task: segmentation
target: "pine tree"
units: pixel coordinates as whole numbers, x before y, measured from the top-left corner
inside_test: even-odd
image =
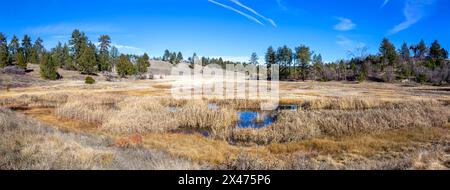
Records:
[[[148,71],[148,67],[150,67],[149,57],[145,52],[145,54],[137,59],[137,62],[136,67],[137,73],[142,74],[147,72]]]
[[[12,63],[17,62],[17,56],[18,56],[17,54],[20,47],[19,39],[14,35],[10,42],[9,46],[10,56],[10,60],[11,58],[10,62]]]
[[[170,51],[166,49],[162,58],[162,61],[169,61],[171,57],[171,55]]]
[[[26,62],[23,50],[20,47],[16,53],[16,59],[15,57],[17,64],[17,66],[18,68],[26,70],[27,68],[27,62]]]
[[[0,68],[1,68],[5,67],[9,65],[9,53],[8,49],[7,40],[6,36],[4,34],[0,33]]]
[[[40,61],[40,73],[42,78],[50,80],[56,80],[59,78],[59,74],[57,72],[57,67],[54,63],[53,59],[51,55],[47,53],[43,53],[42,59]]]
[[[184,58],[183,57],[182,53],[180,52],[179,51],[176,58],[177,62],[176,60],[177,64],[181,62],[181,60],[182,62]]]
[[[302,45],[296,48],[296,58],[299,64],[298,67],[300,78],[304,81],[308,78],[309,72],[309,66],[310,66],[312,51],[311,53],[310,48],[304,45]]]
[[[252,53],[252,54],[249,61],[250,63],[250,64],[254,65],[258,65],[259,64],[258,60],[259,61],[258,55],[256,53]]]
[[[31,62],[34,63],[39,63],[42,55],[45,50],[43,46],[43,40],[40,38],[38,38],[35,42],[32,49],[31,58]]]
[[[402,45],[402,47],[400,51],[400,55],[403,63],[409,63],[410,57],[411,57],[409,48],[408,47],[405,41]]]
[[[390,66],[395,67],[398,59],[397,53],[394,45],[386,38],[384,38],[380,46],[380,49],[379,49],[384,65],[382,66],[382,70],[383,70],[385,66]]]
[[[31,38],[27,35],[26,34],[23,38],[22,42],[22,46],[24,53],[26,62],[29,63],[31,62],[31,59],[33,46],[31,42]]]
[[[119,52],[118,49],[114,46],[112,46],[112,47],[109,54],[110,54],[110,59],[111,69],[115,69],[115,68],[117,65],[119,61],[119,59],[118,61],[120,54],[119,56]]]
[[[272,65],[275,65],[276,63],[276,54],[271,45],[267,50],[267,51],[265,55],[265,59],[267,71],[267,79],[271,79],[271,78],[272,72],[271,74]]]
[[[134,66],[126,55],[121,55],[119,58],[119,60],[117,66],[117,72],[120,77],[124,78],[129,75],[131,75],[135,73],[135,69]]]
[[[89,44],[86,46],[82,47],[82,51],[81,55],[78,60],[78,64],[79,70],[81,73],[90,75],[91,74],[95,74],[98,70],[98,64],[96,54],[96,48],[94,44]]]
[[[81,32],[77,29],[72,32],[71,41],[70,39],[69,44],[72,56],[74,57],[72,59],[75,63],[75,67],[78,67],[80,60],[80,58],[85,50],[83,48],[89,46],[88,42],[88,38],[86,37],[85,33]]]
[[[276,56],[277,64],[280,65],[280,77],[284,78],[285,79],[289,77],[290,73],[290,69],[292,65],[293,58],[292,54],[293,56],[292,48],[291,50],[288,46],[284,45],[283,47],[278,48]]]
[[[63,49],[62,44],[59,42],[58,42],[56,47],[52,49],[52,53],[53,59],[57,67],[62,67],[63,63],[64,65],[64,60]]]
[[[314,79],[317,80],[317,77],[323,77],[321,78],[326,81],[330,79],[322,78],[324,77],[323,74],[324,66],[321,54],[317,55],[314,55],[313,58],[314,76]]]
[[[63,61],[61,67],[67,70],[76,70],[76,66],[74,65],[73,60],[70,54],[70,50],[69,46],[65,43],[63,47],[62,53],[63,59],[62,59]]]
[[[443,56],[442,48],[440,44],[436,39],[432,44],[430,48],[430,57],[434,59],[441,59],[443,58],[442,54]]]
[[[417,44],[417,48],[418,58],[422,60],[425,59],[426,54],[428,50],[428,49],[423,39],[422,39],[418,45]]]
[[[101,35],[98,40],[100,48],[99,53],[99,71],[110,71],[112,67],[110,63],[110,60],[109,49],[111,46],[111,38],[107,35]]]
[[[175,52],[171,53],[170,52],[169,61],[172,65],[173,64],[177,64],[177,56]]]

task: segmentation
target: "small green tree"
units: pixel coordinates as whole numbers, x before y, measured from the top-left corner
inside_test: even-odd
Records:
[[[150,67],[149,57],[145,52],[145,54],[137,59],[136,70],[137,73],[142,74],[147,72],[148,71],[148,67]]]
[[[127,76],[131,75],[135,73],[135,69],[133,64],[130,60],[126,55],[122,55],[119,57],[119,61],[117,65],[117,72],[120,77],[124,78]]]
[[[59,76],[59,75],[57,72],[57,67],[55,64],[51,55],[47,53],[44,53],[40,62],[40,73],[42,78],[50,80],[57,80]]]
[[[16,53],[16,57],[17,67],[23,69],[27,70],[27,62],[26,62],[24,53],[22,49],[20,47]]]

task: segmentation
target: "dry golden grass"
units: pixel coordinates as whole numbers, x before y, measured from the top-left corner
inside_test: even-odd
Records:
[[[112,112],[110,117],[103,124],[101,128],[104,131],[119,134],[132,134],[136,133],[143,134],[153,132],[161,133],[166,132],[177,129],[178,125],[178,121],[175,117],[175,114],[169,111],[169,109],[161,104],[153,98],[128,98],[118,104],[118,111]]]
[[[266,128],[257,130],[251,129],[238,129],[233,131],[232,135],[232,139],[237,142],[245,143],[268,144],[275,142],[287,142],[303,140],[315,137],[328,136],[341,137],[362,134],[375,134],[385,132],[394,129],[421,127],[444,127],[447,123],[447,117],[444,108],[434,107],[430,104],[420,103],[408,103],[406,104],[388,104],[381,108],[377,108],[361,110],[309,110],[287,111],[282,112],[278,117],[278,121],[273,125]]]
[[[87,169],[91,170],[96,169],[131,169],[135,170],[148,169],[158,170],[165,169],[200,169],[205,167],[193,162],[170,156],[163,152],[140,148],[126,149],[111,147],[111,139],[103,136],[97,137],[90,135],[84,135],[76,133],[68,133],[53,129],[39,122],[36,122],[17,115],[8,110],[0,109],[0,156],[0,169],[5,170],[66,170]]]
[[[30,132],[23,136],[14,136],[4,141],[0,140],[0,151],[6,152],[8,156],[1,161],[9,163],[6,168],[109,169],[119,168],[132,169],[146,168],[155,169],[199,169],[206,165],[208,169],[214,168],[221,169],[442,169],[448,167],[448,150],[450,113],[448,96],[434,94],[430,96],[427,90],[418,95],[414,91],[391,84],[381,84],[365,83],[361,84],[323,83],[282,83],[282,105],[295,104],[301,108],[297,111],[282,111],[274,125],[263,129],[236,129],[237,109],[258,110],[262,101],[228,100],[205,99],[194,101],[169,99],[168,85],[164,83],[125,82],[106,85],[102,84],[92,87],[67,87],[62,84],[48,86],[37,93],[31,93],[38,88],[14,89],[6,97],[1,94],[0,107],[17,108],[23,114],[56,127],[57,131],[48,129]],[[31,126],[35,124],[15,120],[26,120],[22,117],[16,118],[14,113],[9,112],[0,118],[1,126]],[[29,139],[20,147],[10,144],[17,139]],[[209,130],[210,137],[205,137],[196,131]],[[62,162],[54,161],[56,153],[62,155]],[[219,109],[211,109],[208,103],[215,103]],[[74,133],[68,137],[60,131]],[[86,138],[100,143],[85,142]],[[12,160],[26,160],[26,164]],[[32,162],[40,164],[36,165],[26,165]],[[89,135],[80,138],[79,134]],[[27,153],[22,155],[16,151]],[[32,137],[35,133],[39,138]],[[66,152],[63,147],[71,150]],[[75,157],[73,161],[67,158]],[[6,134],[18,133],[14,131]],[[48,143],[43,141],[50,139]]]
[[[191,101],[181,108],[181,110],[175,115],[178,120],[181,128],[210,130],[212,136],[224,139],[227,139],[232,128],[235,124],[237,120],[237,114],[235,110],[228,108],[224,108],[210,109],[207,102],[201,101]]]

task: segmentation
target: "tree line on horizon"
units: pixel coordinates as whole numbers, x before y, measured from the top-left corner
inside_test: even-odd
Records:
[[[46,50],[43,45],[43,40],[39,38],[33,43],[29,36],[25,35],[21,41],[14,35],[9,43],[5,35],[0,32],[0,69],[9,66],[15,66],[20,69],[26,70],[29,63],[40,65],[40,73],[43,78],[51,80],[62,78],[57,71],[60,68],[67,70],[79,71],[81,74],[92,75],[102,72],[112,72],[114,67],[120,77],[146,73],[150,63],[150,59],[147,52],[140,56],[134,55],[127,55],[119,53],[118,49],[112,45],[110,36],[106,35],[100,35],[95,45],[82,31],[76,29],[72,33],[71,37],[68,43],[64,43],[58,42],[56,46],[50,50]]]
[[[314,53],[307,45],[301,45],[292,49],[285,45],[275,50],[272,46],[267,49],[264,58],[265,63],[260,64],[258,55],[253,53],[249,61],[244,63],[238,62],[226,61],[221,58],[213,58],[203,57],[199,58],[203,66],[214,64],[224,67],[229,64],[251,64],[271,68],[271,65],[279,64],[281,80],[350,81],[363,81],[367,80],[385,82],[391,82],[397,80],[406,80],[441,85],[450,83],[450,63],[448,59],[448,51],[442,47],[436,39],[428,48],[423,39],[417,45],[413,44],[409,46],[405,43],[398,49],[385,37],[380,44],[379,53],[374,55],[367,54],[365,48],[359,48],[356,53],[351,53],[350,59],[326,63],[322,60],[322,55]],[[26,69],[28,63],[40,64],[41,76],[46,79],[56,80],[61,76],[56,72],[58,68],[77,71],[83,74],[91,75],[103,72],[111,72],[115,70],[120,77],[145,74],[150,66],[150,58],[147,53],[140,55],[127,55],[119,53],[118,49],[112,45],[109,35],[100,35],[96,44],[89,40],[85,33],[76,29],[72,33],[70,40],[66,43],[57,42],[57,46],[48,51],[44,48],[42,38],[37,38],[34,44],[29,36],[25,35],[21,41],[15,36],[8,42],[7,37],[0,32],[0,68],[13,65],[21,69]],[[192,65],[197,54],[184,60],[182,53],[165,50],[163,56],[153,59],[169,62],[174,65],[178,64],[184,61]]]
[[[380,45],[378,54],[372,55],[366,54],[367,48],[361,48],[357,49],[357,53],[349,53],[353,57],[348,60],[341,60],[329,63],[324,63],[321,54],[315,54],[307,45],[300,45],[293,50],[287,46],[280,47],[276,50],[272,47],[268,48],[265,55],[265,60],[267,68],[277,63],[280,67],[280,80],[301,80],[330,81],[334,80],[339,81],[363,81],[367,80],[383,82],[391,82],[397,80],[402,80],[414,81],[420,83],[430,83],[438,85],[450,84],[450,62],[448,59],[448,51],[442,47],[436,39],[428,48],[423,39],[416,45],[413,44],[409,46],[405,43],[398,49],[385,37]],[[258,59],[255,53],[252,54],[250,61]]]

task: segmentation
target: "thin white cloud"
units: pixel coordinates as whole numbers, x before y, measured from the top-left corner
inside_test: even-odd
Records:
[[[266,17],[259,13],[253,9],[243,4],[238,0],[229,0],[234,3],[242,8],[243,8],[251,12],[261,18],[265,20],[275,27],[277,27],[277,25],[274,21],[273,19]]]
[[[381,8],[385,7],[390,1],[391,0],[384,0],[383,5],[382,3]]]
[[[418,22],[423,18],[425,14],[425,10],[426,6],[431,4],[435,1],[433,0],[406,0],[405,2],[405,6],[403,10],[403,13],[405,17],[405,21],[397,25],[388,32],[388,35],[393,35],[397,33],[407,29]]]
[[[227,5],[217,2],[213,0],[207,0],[211,3],[215,4],[224,8],[235,12],[247,18],[248,19],[253,21],[263,26],[265,25],[260,21],[254,17],[243,12]]]
[[[289,9],[283,4],[282,0],[276,0],[278,6],[281,10],[286,11]]]
[[[340,22],[334,26],[334,29],[340,31],[347,31],[352,30],[356,28],[356,24],[350,19],[341,17],[336,18],[340,21]]]

